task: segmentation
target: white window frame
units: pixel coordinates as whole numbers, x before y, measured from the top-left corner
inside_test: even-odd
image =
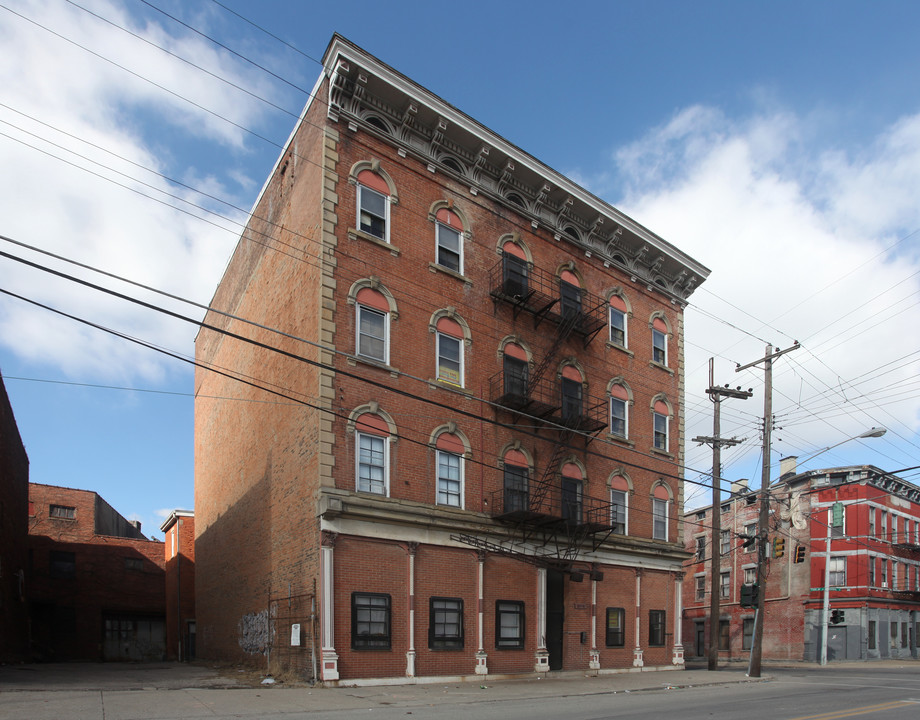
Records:
[[[627,316],[626,312],[609,305],[608,314],[608,339],[610,343],[623,348],[628,348]],[[623,339],[621,343],[613,337],[615,327],[617,330],[621,330],[623,335]],[[615,315],[621,318],[622,327],[615,326],[614,320]]]
[[[464,508],[465,504],[464,492],[465,488],[465,476],[464,459],[462,455],[441,450],[437,450],[437,461],[436,504],[451,507]],[[442,461],[449,458],[457,463],[458,478],[456,479],[442,476]],[[455,493],[442,489],[442,481],[447,482],[457,482],[459,486],[458,491]],[[442,496],[446,498],[456,497],[457,503],[442,500]]]
[[[752,523],[745,526],[745,535],[749,537],[757,537],[757,523]],[[745,548],[744,551],[746,553],[750,553],[754,552],[756,543],[752,543],[750,546]]]
[[[652,328],[652,348],[653,346],[652,361],[667,368],[668,362],[667,333],[664,332],[656,328]],[[656,359],[656,350],[661,350],[663,353],[664,359],[663,361]]]
[[[694,561],[701,562],[706,560],[706,550],[707,544],[705,535],[700,535],[695,537],[695,548],[694,552],[695,556]]]
[[[847,556],[830,556],[830,567],[828,575],[828,583],[829,587],[846,587],[846,566]],[[843,582],[838,582],[842,578]]]
[[[615,525],[619,520],[618,516],[613,516],[615,506],[619,507],[622,517],[623,535],[628,535],[629,499],[629,491],[610,488],[611,511],[612,515],[610,524]],[[614,501],[614,493],[621,494],[623,499],[622,507]]]
[[[389,365],[390,335],[389,326],[390,314],[371,307],[358,303],[356,306],[356,323],[355,352],[356,356],[383,363]],[[367,354],[361,353],[361,340],[365,333],[362,333],[362,314],[366,312],[373,315],[381,316],[383,319],[383,356],[382,358]],[[375,337],[369,334],[368,337]]]
[[[611,435],[625,439],[629,438],[629,424],[628,401],[610,395],[609,411],[610,417],[609,427]],[[614,415],[613,411],[614,403],[618,403],[622,404],[623,433],[621,434],[614,431],[613,424]]]
[[[357,491],[389,497],[389,438],[384,436],[371,433],[356,432],[355,447],[356,454],[355,459],[355,482]],[[372,440],[382,442],[382,464],[362,462],[362,453],[364,440]],[[368,478],[367,488],[362,488],[362,482],[361,469],[363,465],[374,467],[382,467],[382,477],[383,492],[378,492],[373,489],[373,480]],[[375,448],[370,448],[371,452],[376,452]]]
[[[727,571],[721,571],[719,576],[720,586],[719,584],[720,598],[730,598],[731,594],[731,570]]]
[[[658,450],[665,452],[669,452],[669,415],[653,412],[653,447]],[[663,434],[664,439],[663,448],[658,443],[658,437]],[[663,421],[664,427],[663,433],[658,427],[659,421]]]
[[[874,538],[876,537],[876,509],[871,507],[868,510],[868,531],[869,537]]]
[[[696,600],[705,600],[705,574],[700,574],[695,576],[695,596]]]
[[[868,560],[868,573],[867,582],[869,588],[876,587],[876,560],[875,556],[869,555]]]
[[[652,527],[652,539],[668,541],[668,505],[670,501],[652,497],[652,516],[653,520]],[[663,535],[660,531],[660,525],[663,523],[664,530]]]
[[[437,380],[460,387],[464,387],[465,378],[464,357],[464,342],[462,338],[458,338],[452,335],[438,331],[436,340],[437,348]],[[442,376],[442,344],[446,341],[456,343],[458,358],[458,378],[456,382],[446,377]]]
[[[358,230],[367,235],[378,239],[386,243],[390,243],[390,200],[388,196],[378,191],[359,183],[358,185],[356,226]],[[384,232],[382,237],[366,230],[362,229],[361,215],[364,210],[364,193],[370,193],[383,199],[384,206],[384,214],[381,219],[384,221]],[[374,217],[381,218],[377,214],[368,210],[368,214]]]
[[[436,264],[449,270],[458,273],[462,275],[464,271],[464,257],[463,246],[464,236],[463,231],[458,230],[444,223],[438,221],[436,224]],[[442,245],[441,238],[441,233],[442,229],[449,233],[456,234],[457,238],[457,256],[458,268],[452,268],[441,261],[441,254],[442,246],[448,252],[453,253],[454,251]]]
[[[745,566],[742,568],[743,572],[743,584],[749,585],[756,584],[757,580],[757,569],[756,565],[752,565],[748,566]]]
[[[720,550],[720,556],[725,556],[731,553],[731,531],[727,529],[720,531],[720,542],[719,546]]]

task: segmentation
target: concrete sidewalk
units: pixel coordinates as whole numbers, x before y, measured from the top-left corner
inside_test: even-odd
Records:
[[[387,708],[421,708],[448,703],[457,705],[581,695],[674,690],[679,688],[759,681],[747,678],[743,668],[727,668],[715,674],[704,670],[626,672],[596,677],[575,673],[552,674],[543,679],[536,677],[480,683],[435,683],[414,685],[326,688],[280,683],[252,686],[258,679],[197,664],[158,663],[145,665],[85,664],[14,665],[0,667],[0,718],[28,718],[32,720],[72,719],[139,720],[146,718],[208,718],[293,717],[329,711],[364,711]]]

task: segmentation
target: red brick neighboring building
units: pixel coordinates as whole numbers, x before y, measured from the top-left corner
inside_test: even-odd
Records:
[[[199,657],[259,663],[313,672],[304,660],[315,650],[322,681],[546,672],[559,669],[595,672],[683,665],[681,630],[683,402],[683,307],[707,270],[661,238],[346,40],[333,36],[316,89],[256,204],[196,342],[196,584]]]
[[[828,600],[830,613],[827,640],[827,660],[917,657],[920,632],[920,488],[873,466],[852,466],[795,473],[795,457],[783,460],[783,474],[771,493],[772,512],[762,656],[766,659],[818,661],[821,655],[823,605],[829,534]],[[740,607],[741,585],[755,582],[757,549],[745,549],[743,536],[750,535],[758,523],[759,495],[736,485],[732,489],[743,493],[722,504],[722,536],[717,548],[713,548],[709,531],[709,508],[685,513],[685,548],[695,553],[685,576],[684,635],[688,656],[708,654],[709,626],[710,553],[718,548],[722,555],[721,577],[716,586],[721,592],[721,656],[728,660],[748,657],[755,610]]]
[[[29,462],[3,381],[0,374],[0,662],[23,660],[28,658],[28,614],[25,600],[28,530],[27,525]]]
[[[168,659],[187,661],[195,659],[196,624],[195,619],[195,579],[194,512],[176,509],[172,512],[160,527],[164,535],[165,567],[166,646]]]
[[[165,581],[163,544],[148,539],[141,533],[139,523],[131,523],[119,514],[95,492],[33,483],[29,485],[29,576],[30,633],[33,658],[40,660],[161,660],[165,653]]]

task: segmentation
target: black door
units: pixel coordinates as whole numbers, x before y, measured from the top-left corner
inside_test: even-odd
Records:
[[[564,573],[552,570],[547,570],[546,609],[546,644],[549,655],[549,667],[551,671],[563,669],[564,606]]]

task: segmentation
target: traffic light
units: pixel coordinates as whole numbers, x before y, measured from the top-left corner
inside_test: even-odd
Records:
[[[842,610],[835,610],[837,609],[831,611],[830,623],[836,625],[845,622],[845,612]]]
[[[784,556],[784,546],[785,542],[784,538],[778,537],[773,538],[773,558],[780,558]]]
[[[797,545],[794,556],[794,563],[803,563],[805,560],[805,545]]]
[[[743,584],[741,587],[741,594],[740,603],[741,607],[749,608],[756,607],[758,599],[758,586],[755,582],[754,584]]]

